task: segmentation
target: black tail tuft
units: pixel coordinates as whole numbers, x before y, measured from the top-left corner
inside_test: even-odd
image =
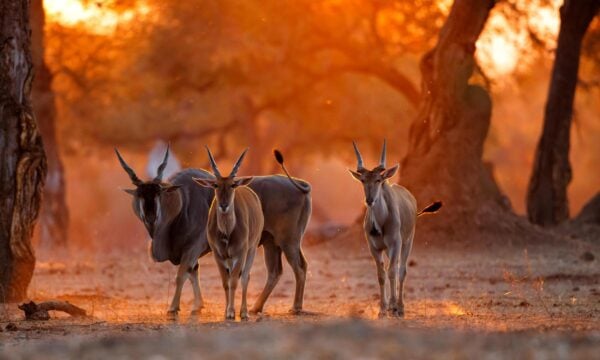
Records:
[[[277,162],[281,165],[283,165],[284,159],[282,154],[279,150],[275,149],[274,151],[274,155],[276,159]]]
[[[293,185],[303,193],[306,194],[310,192],[310,186],[306,186],[305,184],[299,182],[290,176],[290,175],[284,164],[284,159],[282,154],[279,150],[275,149],[273,152],[276,159],[278,163],[279,163],[286,175]]]
[[[441,201],[437,201],[429,205],[419,212],[418,215],[421,215],[425,213],[433,213],[437,212],[442,206],[443,204]]]

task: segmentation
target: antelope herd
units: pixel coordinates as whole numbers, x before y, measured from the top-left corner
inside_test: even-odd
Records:
[[[203,306],[198,274],[198,259],[212,251],[221,278],[226,300],[225,320],[235,320],[234,300],[238,281],[242,282],[242,299],[240,314],[242,320],[248,320],[247,291],[252,264],[258,247],[263,246],[267,277],[265,287],[249,313],[262,313],[266,301],[282,275],[282,253],[294,271],[296,285],[292,313],[302,314],[307,262],[300,246],[311,214],[311,188],[308,182],[290,176],[281,153],[275,149],[275,158],[286,175],[251,176],[237,177],[248,148],[240,155],[228,176],[222,175],[210,150],[206,147],[212,173],[202,169],[183,169],[164,181],[163,174],[169,158],[168,146],[163,161],[158,165],[155,178],[143,182],[115,148],[115,152],[121,165],[136,188],[123,190],[133,197],[132,204],[135,215],[142,221],[151,239],[150,254],[155,262],[169,261],[178,267],[176,278],[176,288],[168,313],[169,317],[177,317],[183,285],[189,278],[194,292],[193,314],[199,313]],[[373,170],[365,169],[358,146],[353,142],[357,163],[356,171],[349,170],[353,177],[362,183],[367,207],[363,225],[370,252],[375,261],[380,291],[380,317],[387,315],[404,316],[403,287],[407,272],[407,261],[412,247],[417,216],[427,213],[434,213],[442,206],[441,202],[436,202],[417,212],[416,199],[405,187],[387,182],[398,171],[398,165],[386,168],[386,143],[384,139],[380,162]],[[390,295],[386,297],[386,274],[389,281]],[[386,272],[384,265],[384,253],[389,260]]]

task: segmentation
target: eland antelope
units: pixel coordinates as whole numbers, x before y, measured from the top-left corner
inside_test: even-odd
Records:
[[[250,272],[261,236],[264,221],[261,203],[257,194],[246,186],[252,181],[252,177],[236,177],[237,173],[248,149],[244,150],[236,162],[228,176],[222,176],[208,147],[206,147],[215,179],[193,178],[197,183],[203,187],[215,190],[215,196],[210,207],[207,228],[207,237],[221,277],[226,299],[225,320],[235,320],[235,308],[234,304],[236,288],[240,277],[242,285],[242,296],[240,314],[242,320],[248,320],[247,297],[247,290],[250,276]]]
[[[353,177],[363,184],[367,209],[364,220],[363,227],[370,251],[376,263],[378,280],[380,289],[380,318],[388,312],[392,315],[397,316],[404,316],[403,288],[407,272],[407,261],[412,247],[417,217],[425,213],[433,213],[441,208],[442,202],[435,202],[417,213],[416,198],[405,188],[396,184],[389,184],[387,180],[396,174],[399,164],[386,169],[386,145],[384,141],[379,165],[371,170],[365,169],[361,154],[355,142],[352,142],[357,159],[357,171],[349,170]],[[384,267],[384,251],[389,260],[387,271],[390,287],[390,296],[388,301],[385,290],[386,276],[386,271]]]
[[[151,253],[153,260],[162,262],[169,260],[175,265],[180,265],[177,274],[175,294],[168,311],[169,316],[177,316],[183,284],[189,278],[192,283],[195,297],[193,310],[194,314],[204,305],[198,285],[198,275],[197,258],[211,252],[206,237],[206,227],[209,208],[214,196],[213,189],[200,187],[195,184],[191,177],[214,179],[213,175],[205,170],[185,169],[176,174],[166,183],[162,182],[162,172],[152,181],[142,182],[115,149],[120,162],[137,189],[124,191],[133,196],[133,208],[136,215],[145,225],[151,238]],[[268,298],[277,284],[283,272],[282,257],[283,255],[292,268],[295,278],[295,293],[291,313],[300,314],[303,309],[303,299],[308,265],[301,247],[302,239],[311,215],[312,205],[310,184],[303,180],[291,177],[285,167],[282,154],[275,150],[275,158],[287,175],[255,176],[249,186],[260,198],[264,217],[264,225],[260,242],[264,250],[264,259],[267,270],[267,280],[261,293],[251,310],[252,313],[261,313]],[[176,206],[162,207],[167,199],[175,199]],[[163,195],[172,186],[179,187],[171,189],[180,196]],[[141,210],[145,205],[159,204],[153,208]],[[163,164],[170,156],[166,153]],[[157,220],[157,212],[163,215]]]
[[[256,192],[261,201],[265,221],[260,243],[264,250],[264,259],[267,269],[268,276],[264,288],[252,309],[251,313],[261,313],[267,299],[280,279],[283,270],[282,263],[282,252],[293,271],[296,285],[293,306],[290,312],[294,314],[301,314],[303,310],[303,299],[308,265],[302,250],[301,243],[312,211],[311,188],[308,182],[290,176],[284,164],[283,156],[279,151],[274,150],[275,157],[286,175],[255,176],[249,186]]]
[[[181,292],[185,282],[188,278],[193,286],[194,300],[191,314],[197,314],[203,306],[203,301],[199,285],[198,272],[198,258],[210,251],[206,238],[206,226],[210,204],[214,196],[214,190],[197,186],[192,178],[212,178],[212,174],[203,170],[191,169],[185,169],[175,174],[166,182],[161,179],[170,154],[168,146],[164,158],[158,168],[156,178],[149,181],[141,181],[132,168],[128,166],[117,149],[115,151],[122,167],[126,171],[136,188],[123,190],[133,196],[132,206],[135,214],[143,223],[151,239],[150,254],[153,260],[157,262],[169,261],[175,265],[179,265],[176,277],[176,289],[168,311],[168,316],[176,316],[179,310]]]

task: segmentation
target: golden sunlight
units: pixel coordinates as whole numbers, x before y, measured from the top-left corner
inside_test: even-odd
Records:
[[[526,69],[533,61],[534,53],[529,50],[533,45],[530,35],[530,31],[549,48],[554,48],[559,27],[559,2],[554,1],[544,6],[531,6],[523,10],[529,13],[530,22],[526,24],[510,24],[503,12],[493,12],[490,17],[481,36],[477,42],[477,49],[476,58],[491,79],[495,80],[519,70]]]
[[[449,304],[445,304],[445,309],[447,314],[455,316],[462,316],[466,315],[466,311],[458,305],[453,303],[447,303]]]
[[[490,18],[481,36],[477,42],[477,51],[476,55],[477,59],[486,71],[487,75],[493,79],[512,73],[519,67],[532,61],[528,56],[527,52],[522,51],[527,45],[529,40],[524,30],[511,27],[504,15],[499,13],[494,13]]]
[[[126,23],[137,17],[146,15],[150,12],[150,8],[146,4],[138,3],[134,8],[123,11],[117,11],[111,8],[109,2],[87,2],[79,0],[44,0],[44,7],[48,21],[69,27],[80,26],[84,26],[89,32],[101,35],[108,35],[113,33],[119,24]]]

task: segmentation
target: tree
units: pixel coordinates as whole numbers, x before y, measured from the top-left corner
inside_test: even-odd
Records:
[[[569,160],[570,133],[573,111],[573,104],[578,78],[579,65],[583,38],[592,20],[600,8],[600,0],[565,0],[560,11],[561,23],[551,81],[545,109],[543,131],[536,150],[536,155],[527,195],[527,209],[529,220],[534,223],[546,226],[556,224],[569,218],[569,212],[567,194],[567,187],[572,177],[571,166]]]
[[[0,206],[0,301],[17,301],[24,298],[35,266],[35,258],[31,243],[32,230],[38,215],[43,184],[46,173],[46,161],[41,138],[38,132],[30,101],[31,86],[33,78],[33,69],[30,49],[29,0],[1,0],[0,5],[0,59],[0,104],[0,152],[2,159],[0,166],[0,191],[2,198]]]
[[[482,210],[491,207],[495,209],[507,209],[506,203],[492,176],[490,169],[482,162],[483,148],[490,124],[491,98],[484,88],[471,82],[475,66],[474,52],[476,48],[475,44],[496,1],[490,0],[456,0],[442,29],[435,47],[423,56],[420,64],[422,76],[422,98],[418,116],[411,126],[409,134],[409,148],[406,156],[402,161],[400,182],[413,192],[420,203],[427,203],[433,200],[442,200],[447,203],[444,215],[431,220],[453,230],[462,224],[471,223]]]
[[[40,247],[65,249],[68,243],[68,233],[69,215],[65,197],[65,183],[63,165],[59,154],[55,128],[56,110],[54,93],[52,89],[52,80],[53,76],[46,63],[44,56],[44,30],[45,18],[42,0],[32,0],[31,5],[32,51],[33,64],[36,73],[32,90],[32,97],[37,123],[44,142],[44,147],[47,158],[48,170],[44,191],[40,217]]]
[[[161,8],[160,21],[135,21],[117,29],[119,36],[103,36],[84,32],[82,27],[64,28],[52,23],[49,28],[49,63],[56,75],[54,85],[58,96],[65,149],[73,149],[82,138],[91,139],[103,145],[143,146],[159,138],[171,141],[184,163],[197,163],[198,159],[186,157],[197,153],[198,141],[214,144],[217,156],[232,156],[218,149],[238,148],[219,144],[246,143],[252,148],[252,156],[244,170],[255,173],[270,171],[273,163],[270,153],[273,147],[284,147],[302,157],[317,153],[335,155],[354,138],[377,151],[387,130],[402,134],[407,130],[406,122],[397,121],[402,116],[411,117],[420,99],[413,70],[404,70],[405,62],[415,69],[414,54],[422,51],[423,33],[432,34],[440,27],[441,12],[432,0],[421,3],[348,1],[341,4],[303,0],[291,2],[250,0],[245,2],[225,1],[186,2],[176,1],[150,1],[149,5]],[[399,22],[400,32],[389,23],[400,15],[411,14],[408,21]],[[400,151],[401,144],[389,149],[392,154]],[[93,121],[80,122],[82,116]]]

